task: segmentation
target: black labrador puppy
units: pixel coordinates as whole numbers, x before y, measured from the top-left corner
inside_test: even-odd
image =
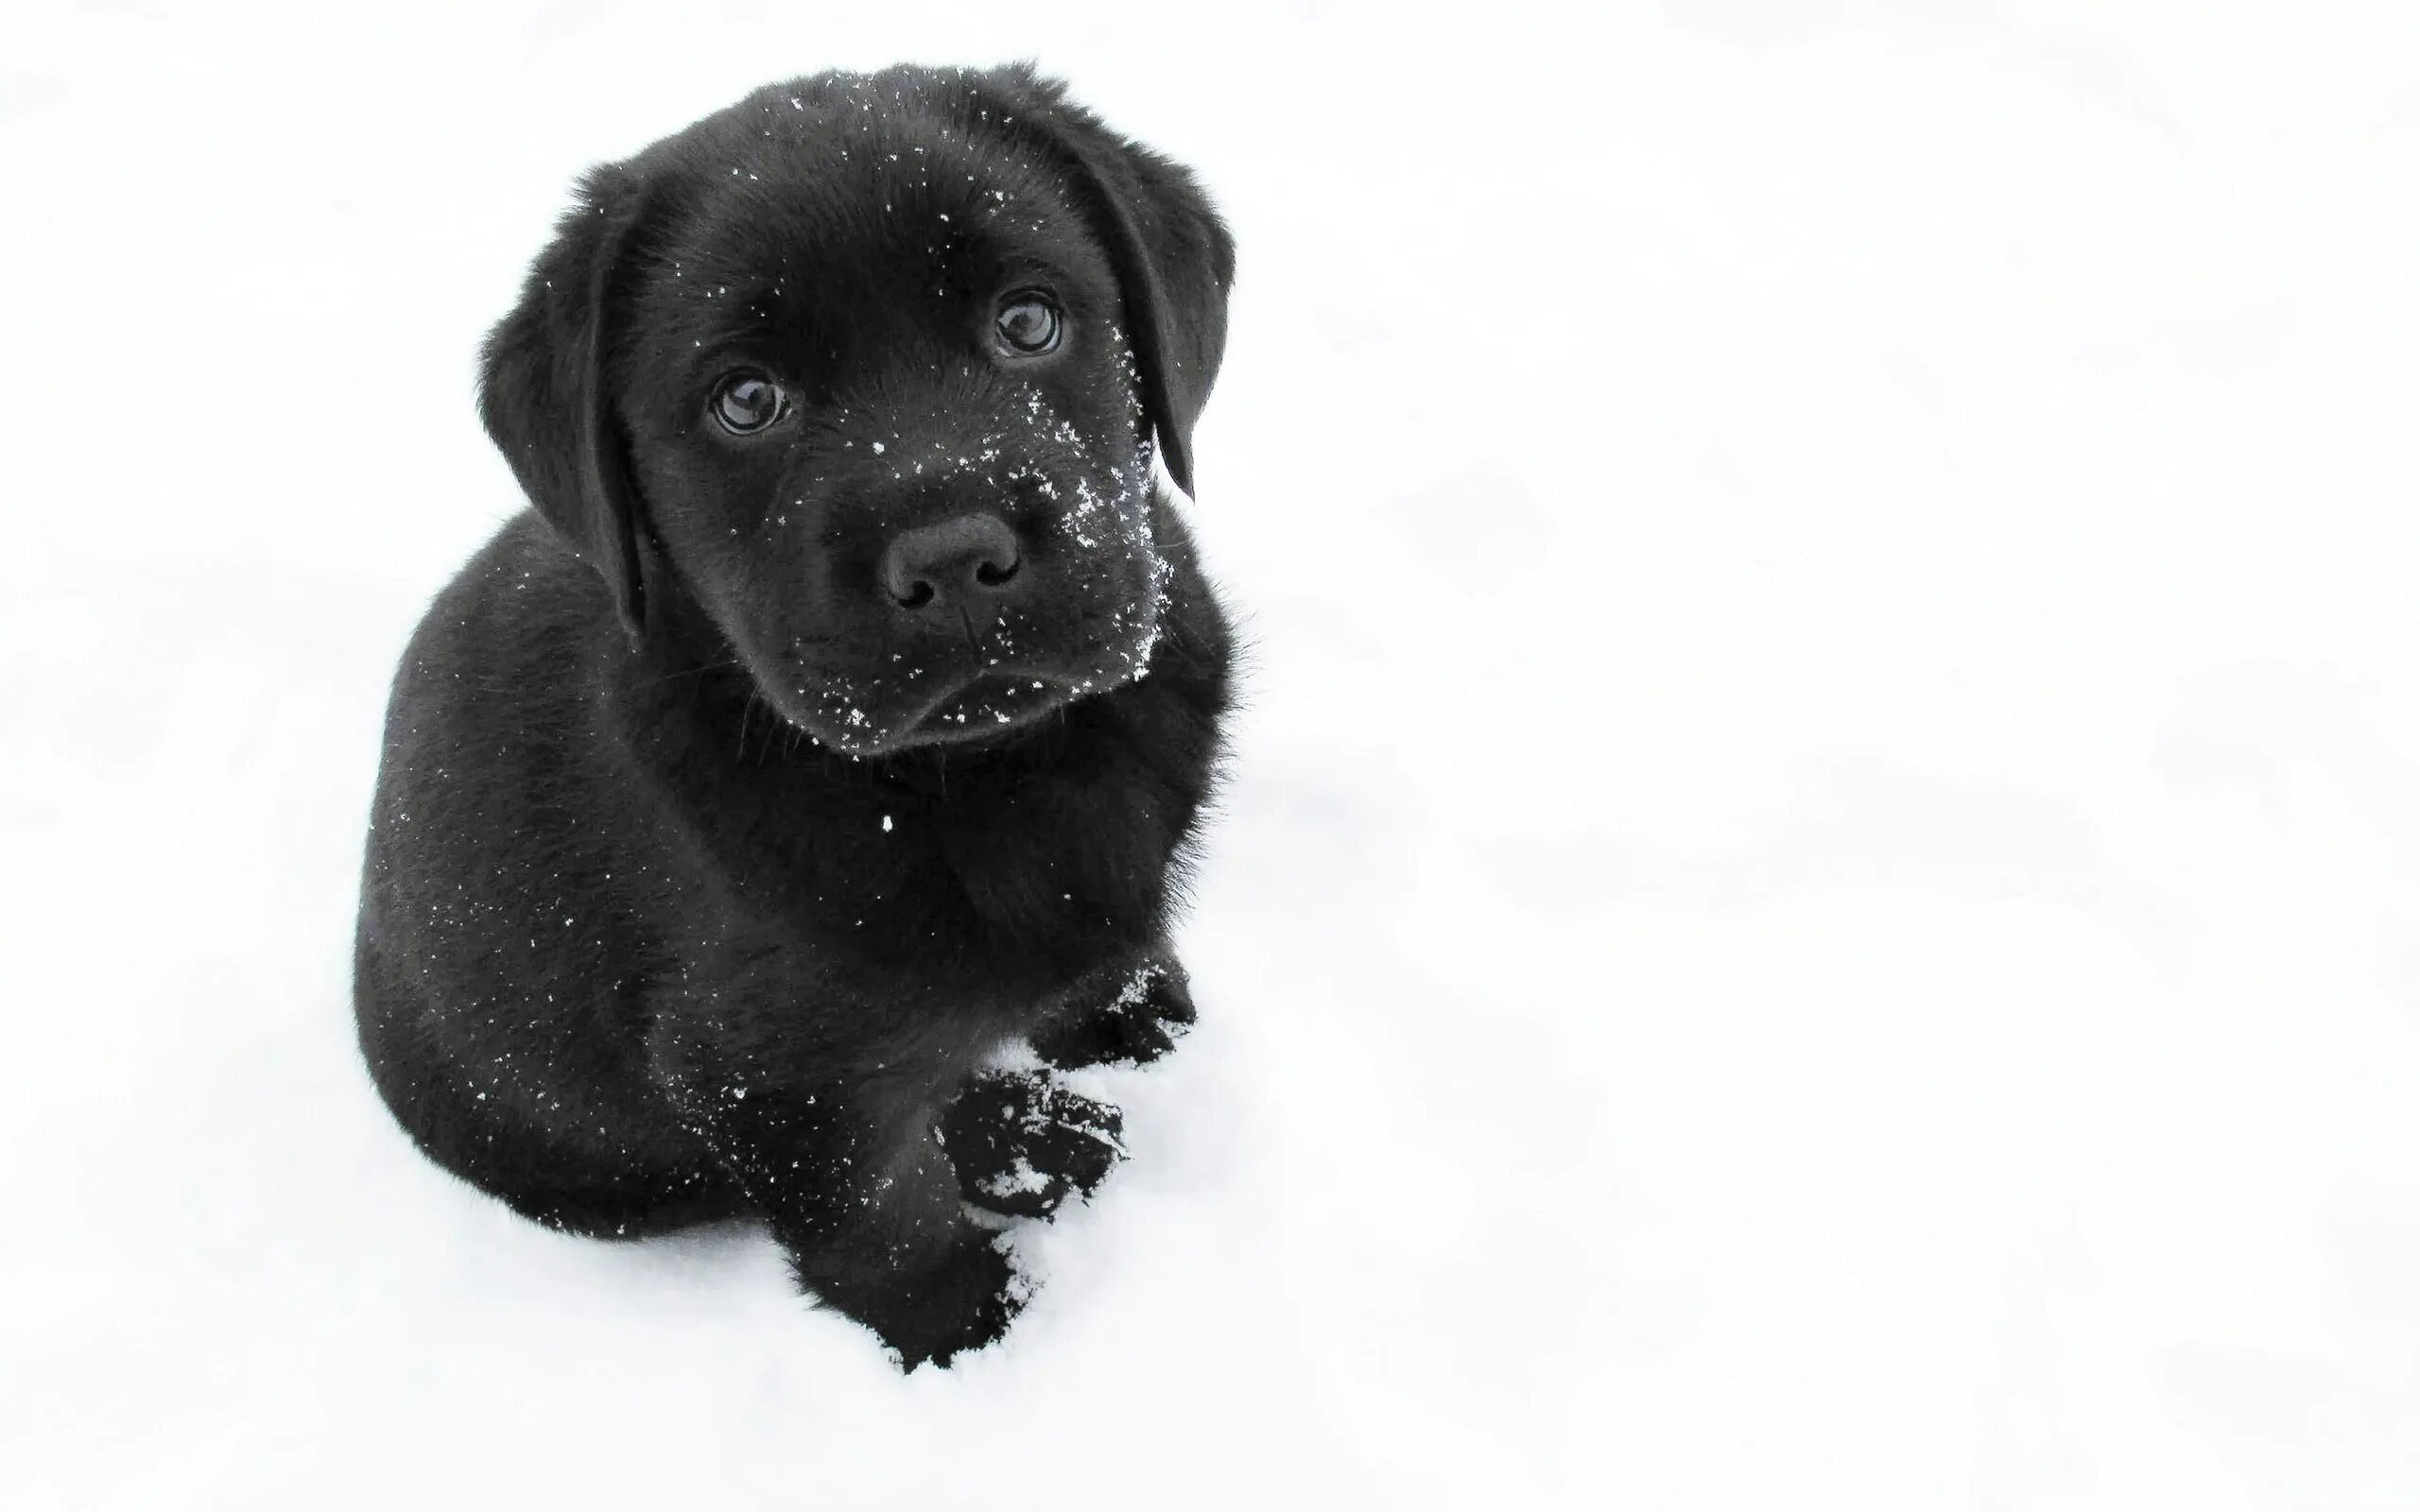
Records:
[[[1025,1297],[992,1213],[1040,1214],[1098,1181],[1118,1153],[1116,1113],[1059,1085],[1052,1069],[1156,1057],[1193,1013],[1166,934],[1229,702],[1230,632],[1152,459],[1191,492],[1190,435],[1221,358],[1233,244],[1188,171],[1112,133],[1051,82],[1021,68],[821,76],[767,89],[622,163],[595,169],[483,352],[482,417],[530,500],[439,597],[407,648],[394,687],[366,862],[354,989],[361,1044],[384,1100],[431,1160],[540,1222],[589,1234],[631,1236],[741,1213],[767,1219],[806,1290],[873,1330],[909,1368],[997,1338]]]

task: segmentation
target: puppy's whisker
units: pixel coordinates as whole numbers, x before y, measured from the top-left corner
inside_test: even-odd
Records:
[[[735,658],[728,661],[700,665],[637,680],[632,686],[638,688],[651,688],[668,681],[738,668],[742,664],[739,659]]]

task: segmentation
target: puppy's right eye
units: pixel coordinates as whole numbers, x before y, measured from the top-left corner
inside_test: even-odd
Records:
[[[788,411],[788,396],[777,383],[757,372],[739,372],[726,376],[717,387],[709,407],[717,422],[730,434],[745,436],[762,431],[781,419]]]
[[[1058,304],[1041,290],[1028,290],[1011,294],[1004,300],[995,317],[994,333],[1001,352],[1011,357],[1042,356],[1058,348],[1063,320]]]

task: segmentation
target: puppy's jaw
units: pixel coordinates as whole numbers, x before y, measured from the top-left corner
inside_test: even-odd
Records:
[[[879,747],[870,747],[855,753],[877,755],[931,745],[979,745],[1001,739],[1034,725],[1088,694],[1085,686],[995,673],[979,676],[947,694],[894,741]]]
[[[979,636],[980,661],[965,651],[938,667],[901,656],[891,671],[876,675],[812,670],[804,662],[793,663],[801,680],[795,684],[758,675],[759,693],[779,716],[820,745],[851,756],[877,757],[928,746],[974,744],[996,740],[1030,728],[1080,700],[1130,685],[1147,677],[1161,629],[1167,569],[1155,573],[1151,593],[1144,603],[1110,611],[1098,640],[1066,655],[994,654]]]

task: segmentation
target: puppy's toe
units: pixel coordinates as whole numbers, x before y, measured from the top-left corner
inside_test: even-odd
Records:
[[[1126,1153],[1122,1141],[1122,1113],[1117,1108],[1054,1088],[1044,1117],[1030,1127],[1027,1149],[1029,1161],[1062,1179],[1079,1194],[1089,1196]]]
[[[1113,1000],[1060,1020],[1033,1037],[1033,1049],[1046,1062],[1067,1069],[1115,1063],[1148,1064],[1167,1054],[1197,1019],[1186,978],[1180,968],[1153,963],[1137,970]]]
[[[1015,1217],[1047,1217],[1072,1195],[1090,1195],[1122,1156],[1122,1116],[1116,1108],[1080,1096],[1034,1073],[1013,1073],[982,1079],[971,1085],[944,1116],[940,1134],[959,1175],[962,1199],[978,1207]]]

